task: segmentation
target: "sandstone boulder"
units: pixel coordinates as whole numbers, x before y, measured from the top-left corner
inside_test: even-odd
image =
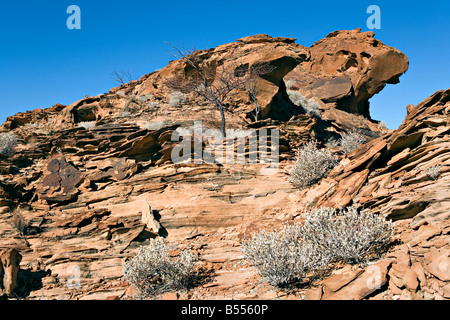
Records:
[[[284,78],[285,82],[290,80],[295,83],[293,90],[298,90],[306,97],[315,96],[327,103],[333,103],[336,108],[349,112],[370,117],[368,100],[375,94],[379,92],[388,84],[398,83],[401,75],[407,71],[409,63],[406,55],[374,38],[374,32],[363,32],[359,29],[332,32],[328,36],[312,45],[309,49],[311,55],[310,59],[301,63]]]
[[[0,294],[6,294],[7,296],[11,296],[17,288],[18,284],[18,274],[20,266],[20,263],[22,259],[22,255],[18,251],[14,249],[4,249],[0,251]]]
[[[78,186],[83,182],[83,175],[76,167],[69,163],[63,155],[57,155],[45,162],[43,169],[43,179],[38,183],[37,191],[39,198],[45,200],[53,202],[62,202],[72,200],[78,194]]]

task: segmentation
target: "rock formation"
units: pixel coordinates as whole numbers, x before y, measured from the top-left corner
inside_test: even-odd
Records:
[[[21,261],[22,257],[15,249],[5,249],[0,251],[0,294],[4,294],[8,296],[12,296],[14,292],[18,285],[18,279],[19,265]]]
[[[20,142],[13,156],[0,158],[0,242],[1,254],[0,285],[6,295],[30,299],[133,299],[133,289],[122,279],[124,262],[136,254],[137,249],[157,237],[166,237],[174,255],[179,250],[190,248],[199,256],[199,266],[214,274],[209,281],[187,292],[163,295],[163,299],[449,299],[449,199],[449,90],[438,91],[417,106],[408,106],[408,114],[400,128],[391,132],[370,119],[369,99],[387,84],[396,83],[409,66],[405,54],[376,40],[372,32],[335,31],[308,48],[295,43],[295,39],[262,35],[250,36],[212,49],[193,52],[212,66],[249,70],[252,66],[266,64],[272,66],[270,73],[258,75],[257,83],[262,118],[255,122],[251,115],[254,105],[245,90],[237,90],[229,99],[226,111],[228,129],[238,130],[279,130],[280,169],[273,175],[262,174],[268,164],[210,163],[173,163],[171,155],[179,141],[173,138],[179,130],[188,130],[195,120],[202,120],[205,127],[218,128],[218,114],[214,107],[193,95],[186,95],[186,102],[169,105],[170,90],[166,84],[173,77],[188,77],[189,69],[184,60],[172,61],[164,68],[96,97],[86,97],[68,106],[58,105],[10,116],[0,130],[14,132]],[[371,265],[337,265],[332,273],[292,292],[281,291],[261,282],[254,268],[245,261],[240,248],[242,238],[261,228],[269,228],[300,219],[304,210],[319,206],[346,206],[355,202],[378,213],[382,212],[395,222],[395,241],[386,254]],[[289,173],[297,149],[311,139],[339,154],[340,162],[325,179],[310,188],[299,190],[289,182]],[[366,136],[368,142],[345,156],[333,142],[352,129]],[[313,116],[304,107],[290,100],[289,91],[296,91],[318,104],[317,114]],[[430,176],[432,166],[439,166],[438,174]],[[18,229],[18,217],[25,228]]]

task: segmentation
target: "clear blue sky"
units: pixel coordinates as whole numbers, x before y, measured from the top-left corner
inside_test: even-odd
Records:
[[[58,103],[69,104],[88,95],[92,96],[106,92],[116,85],[110,74],[115,70],[129,70],[135,79],[165,66],[172,57],[167,53],[171,50],[165,42],[204,49],[233,41],[238,38],[259,33],[266,33],[273,36],[297,37],[297,43],[308,46],[335,30],[360,28],[367,32],[366,20],[370,16],[366,12],[368,5],[375,4],[381,8],[381,30],[375,30],[375,36],[386,44],[397,48],[407,54],[410,60],[410,70],[400,78],[401,84],[388,86],[371,100],[371,114],[374,119],[385,121],[390,128],[397,128],[405,117],[407,103],[417,104],[436,91],[449,88],[450,25],[448,15],[450,11],[449,1],[306,1],[242,1],[184,1],[112,0],[108,1],[64,0],[22,1],[2,1],[0,12],[0,123],[4,122],[7,116],[36,108],[46,108]],[[69,30],[65,24],[69,16],[66,11],[70,5],[78,5],[81,9],[81,30]]]

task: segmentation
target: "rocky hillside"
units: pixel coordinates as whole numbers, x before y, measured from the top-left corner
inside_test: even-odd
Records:
[[[449,193],[450,149],[450,90],[438,91],[417,106],[408,105],[408,115],[400,127],[392,132],[370,118],[369,99],[387,84],[395,84],[408,68],[408,59],[404,54],[374,38],[374,33],[357,30],[334,32],[308,48],[295,43],[295,39],[257,35],[193,54],[215,68],[249,70],[252,66],[269,65],[267,72],[258,75],[255,80],[261,113],[257,122],[253,115],[254,103],[245,89],[237,89],[228,97],[225,112],[228,128],[237,134],[250,130],[278,129],[280,166],[274,175],[263,174],[268,164],[208,163],[173,163],[171,155],[178,141],[172,141],[173,132],[187,131],[197,119],[207,128],[220,128],[220,114],[213,106],[193,94],[174,92],[166,85],[172,78],[187,79],[191,70],[184,59],[171,61],[167,67],[95,97],[87,97],[67,106],[58,104],[50,108],[35,110],[10,116],[0,129],[4,132],[13,132],[20,142],[13,155],[0,157],[0,287],[5,297],[33,299],[133,299],[133,288],[122,279],[124,262],[155,237],[166,237],[175,257],[181,249],[190,248],[199,258],[198,266],[204,271],[206,280],[188,292],[171,292],[159,298],[166,299],[450,299]],[[322,206],[337,207],[356,203],[394,220],[395,240],[383,257],[368,266],[339,264],[327,274],[291,291],[279,290],[262,281],[255,268],[244,259],[241,249],[241,238],[261,228],[270,228],[301,219],[304,210]],[[298,148],[311,139],[333,151],[340,161],[327,177],[309,188],[299,190],[288,179]],[[343,134],[358,130],[367,142],[348,155],[335,143]],[[366,286],[373,275],[373,265],[378,267],[381,286]],[[233,143],[233,137],[228,137],[224,144]]]

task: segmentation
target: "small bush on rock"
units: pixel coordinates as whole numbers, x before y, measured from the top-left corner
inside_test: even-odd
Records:
[[[349,133],[344,133],[338,142],[345,154],[349,154],[354,150],[360,146],[360,145],[365,143],[366,141],[365,137],[361,134],[355,131],[353,131]]]
[[[285,286],[296,279],[301,279],[309,269],[314,269],[322,265],[322,259],[321,252],[316,250],[311,245],[301,241],[300,236],[302,228],[298,223],[294,225],[286,225],[279,231],[277,230],[270,232],[263,230],[256,234],[251,238],[243,241],[242,248],[243,253],[247,260],[253,264],[258,270],[259,274],[272,285],[277,286]]]
[[[300,280],[309,272],[316,273],[334,261],[343,260],[352,263],[366,262],[369,253],[379,254],[390,241],[393,235],[392,223],[383,216],[362,211],[360,213],[355,205],[347,209],[321,208],[313,210],[307,214],[303,224],[285,225],[280,231],[276,230],[269,232],[262,230],[242,242],[242,250],[245,258],[257,268],[260,275],[272,285],[283,287],[296,280]]]
[[[30,225],[29,226],[29,221],[23,216],[22,211],[18,208],[12,212],[11,222],[9,223],[19,232],[21,236],[26,236]]]
[[[302,238],[306,242],[310,243],[316,250],[320,250],[329,261],[334,260],[344,260],[351,263],[363,261],[368,253],[375,248],[380,248],[389,243],[393,234],[393,228],[391,222],[386,220],[385,216],[364,211],[359,212],[357,206],[352,206],[347,209],[321,208],[312,210],[306,217],[302,231]]]
[[[166,121],[152,121],[154,122],[149,122],[142,125],[141,126],[140,128],[146,130],[152,131],[156,131],[162,129],[163,127],[168,125]]]
[[[7,156],[11,156],[14,152],[15,147],[18,145],[18,141],[16,137],[13,132],[9,132],[7,133],[0,133],[0,154]]]
[[[140,247],[136,256],[132,259],[126,262],[124,268],[124,279],[132,285],[137,290],[139,297],[146,298],[173,290],[181,290],[189,288],[193,275],[193,271],[197,258],[191,251],[185,250],[175,259],[171,258],[169,254],[167,245],[161,237],[156,239],[152,239],[150,244],[144,247]]]
[[[303,107],[304,110],[309,114],[313,116],[320,117],[320,112],[318,103],[311,99],[307,100],[302,94],[297,91],[292,90],[288,90],[287,92],[290,99],[295,105]]]
[[[316,143],[317,142],[307,142],[299,151],[295,163],[290,172],[290,181],[299,188],[304,188],[312,185],[316,183],[327,175],[331,169],[335,167],[338,163],[337,157],[328,150],[326,149],[318,149]]]
[[[429,178],[433,180],[437,180],[441,174],[441,166],[439,165],[434,165],[431,167],[426,169],[426,173]]]
[[[169,105],[174,106],[172,107],[177,107],[181,105],[186,103],[186,95],[183,93],[179,91],[175,91],[171,93],[170,92],[169,98],[169,102],[168,100]]]
[[[96,123],[92,121],[93,122],[82,122],[78,123],[78,127],[83,128],[87,130],[92,129],[96,127]]]

